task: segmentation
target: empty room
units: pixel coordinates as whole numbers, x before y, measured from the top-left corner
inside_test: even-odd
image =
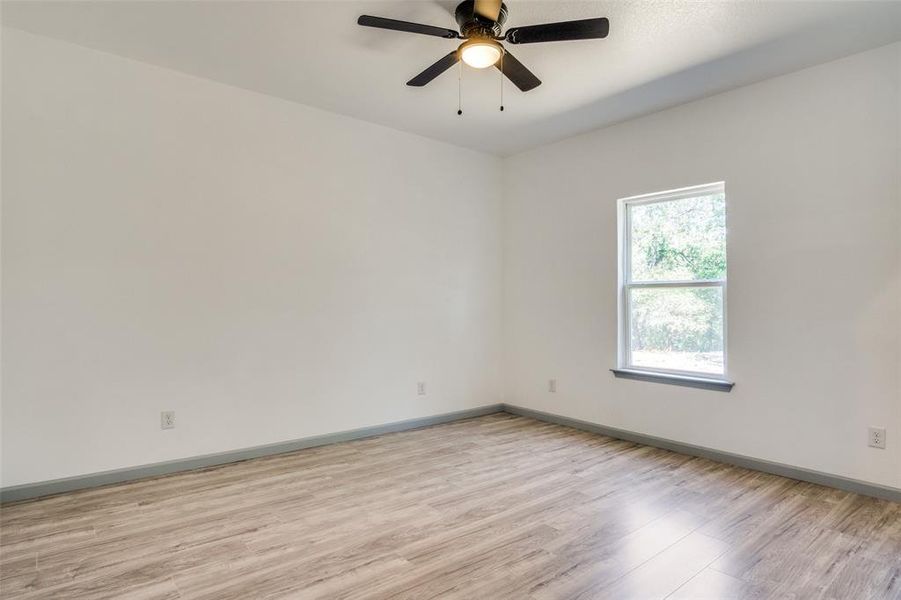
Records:
[[[0,0],[0,193],[0,453],[0,599],[12,599],[807,600],[901,600],[901,0]]]

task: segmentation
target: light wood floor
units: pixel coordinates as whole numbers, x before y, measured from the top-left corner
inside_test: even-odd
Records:
[[[500,413],[476,419],[154,479],[3,506],[0,539],[3,598],[207,598],[211,599],[318,598],[626,599],[631,598],[901,598],[901,505],[729,466]]]

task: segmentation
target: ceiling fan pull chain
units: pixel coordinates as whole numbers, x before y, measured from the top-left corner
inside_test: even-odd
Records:
[[[462,60],[457,64],[459,65],[458,76],[458,108],[457,115],[463,115],[462,106],[462,75],[463,71],[462,64]]]
[[[504,102],[503,98],[504,86],[504,55],[506,51],[502,49],[500,60],[500,111],[503,112],[504,110]]]

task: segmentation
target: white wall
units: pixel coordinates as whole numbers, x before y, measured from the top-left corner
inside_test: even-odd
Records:
[[[3,487],[244,447],[500,402],[500,161],[496,158],[125,59],[5,28],[3,32],[2,413]],[[160,431],[159,411],[176,410],[177,429]],[[418,380],[427,381],[427,396],[415,395]]]
[[[504,318],[507,402],[630,430],[901,488],[901,390],[899,386],[901,238],[900,70],[901,45],[896,44],[682,106],[525,153],[506,161]],[[729,267],[729,369],[736,386],[730,394],[613,378],[609,370],[616,365],[617,299],[617,198],[721,180],[726,181]],[[867,448],[867,425],[887,426],[887,450]],[[550,377],[558,378],[558,394],[546,392]]]
[[[2,412],[2,486],[7,486],[221,451],[505,401],[630,430],[901,487],[901,164],[901,45],[895,45],[737,90],[503,160],[11,29],[3,29]],[[614,379],[608,370],[616,363],[616,198],[723,179],[728,186],[730,364],[736,387],[730,394]],[[888,427],[888,450],[866,448],[867,425]],[[177,410],[177,429],[161,432],[157,421],[161,409]],[[417,380],[428,381],[428,396],[415,396]],[[558,394],[545,392],[549,377],[558,378]]]

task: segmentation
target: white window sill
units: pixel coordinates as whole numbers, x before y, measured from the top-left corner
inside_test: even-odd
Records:
[[[615,377],[642,381],[684,386],[710,390],[729,392],[734,387],[734,382],[724,380],[700,377],[677,375],[632,369],[611,369]]]

